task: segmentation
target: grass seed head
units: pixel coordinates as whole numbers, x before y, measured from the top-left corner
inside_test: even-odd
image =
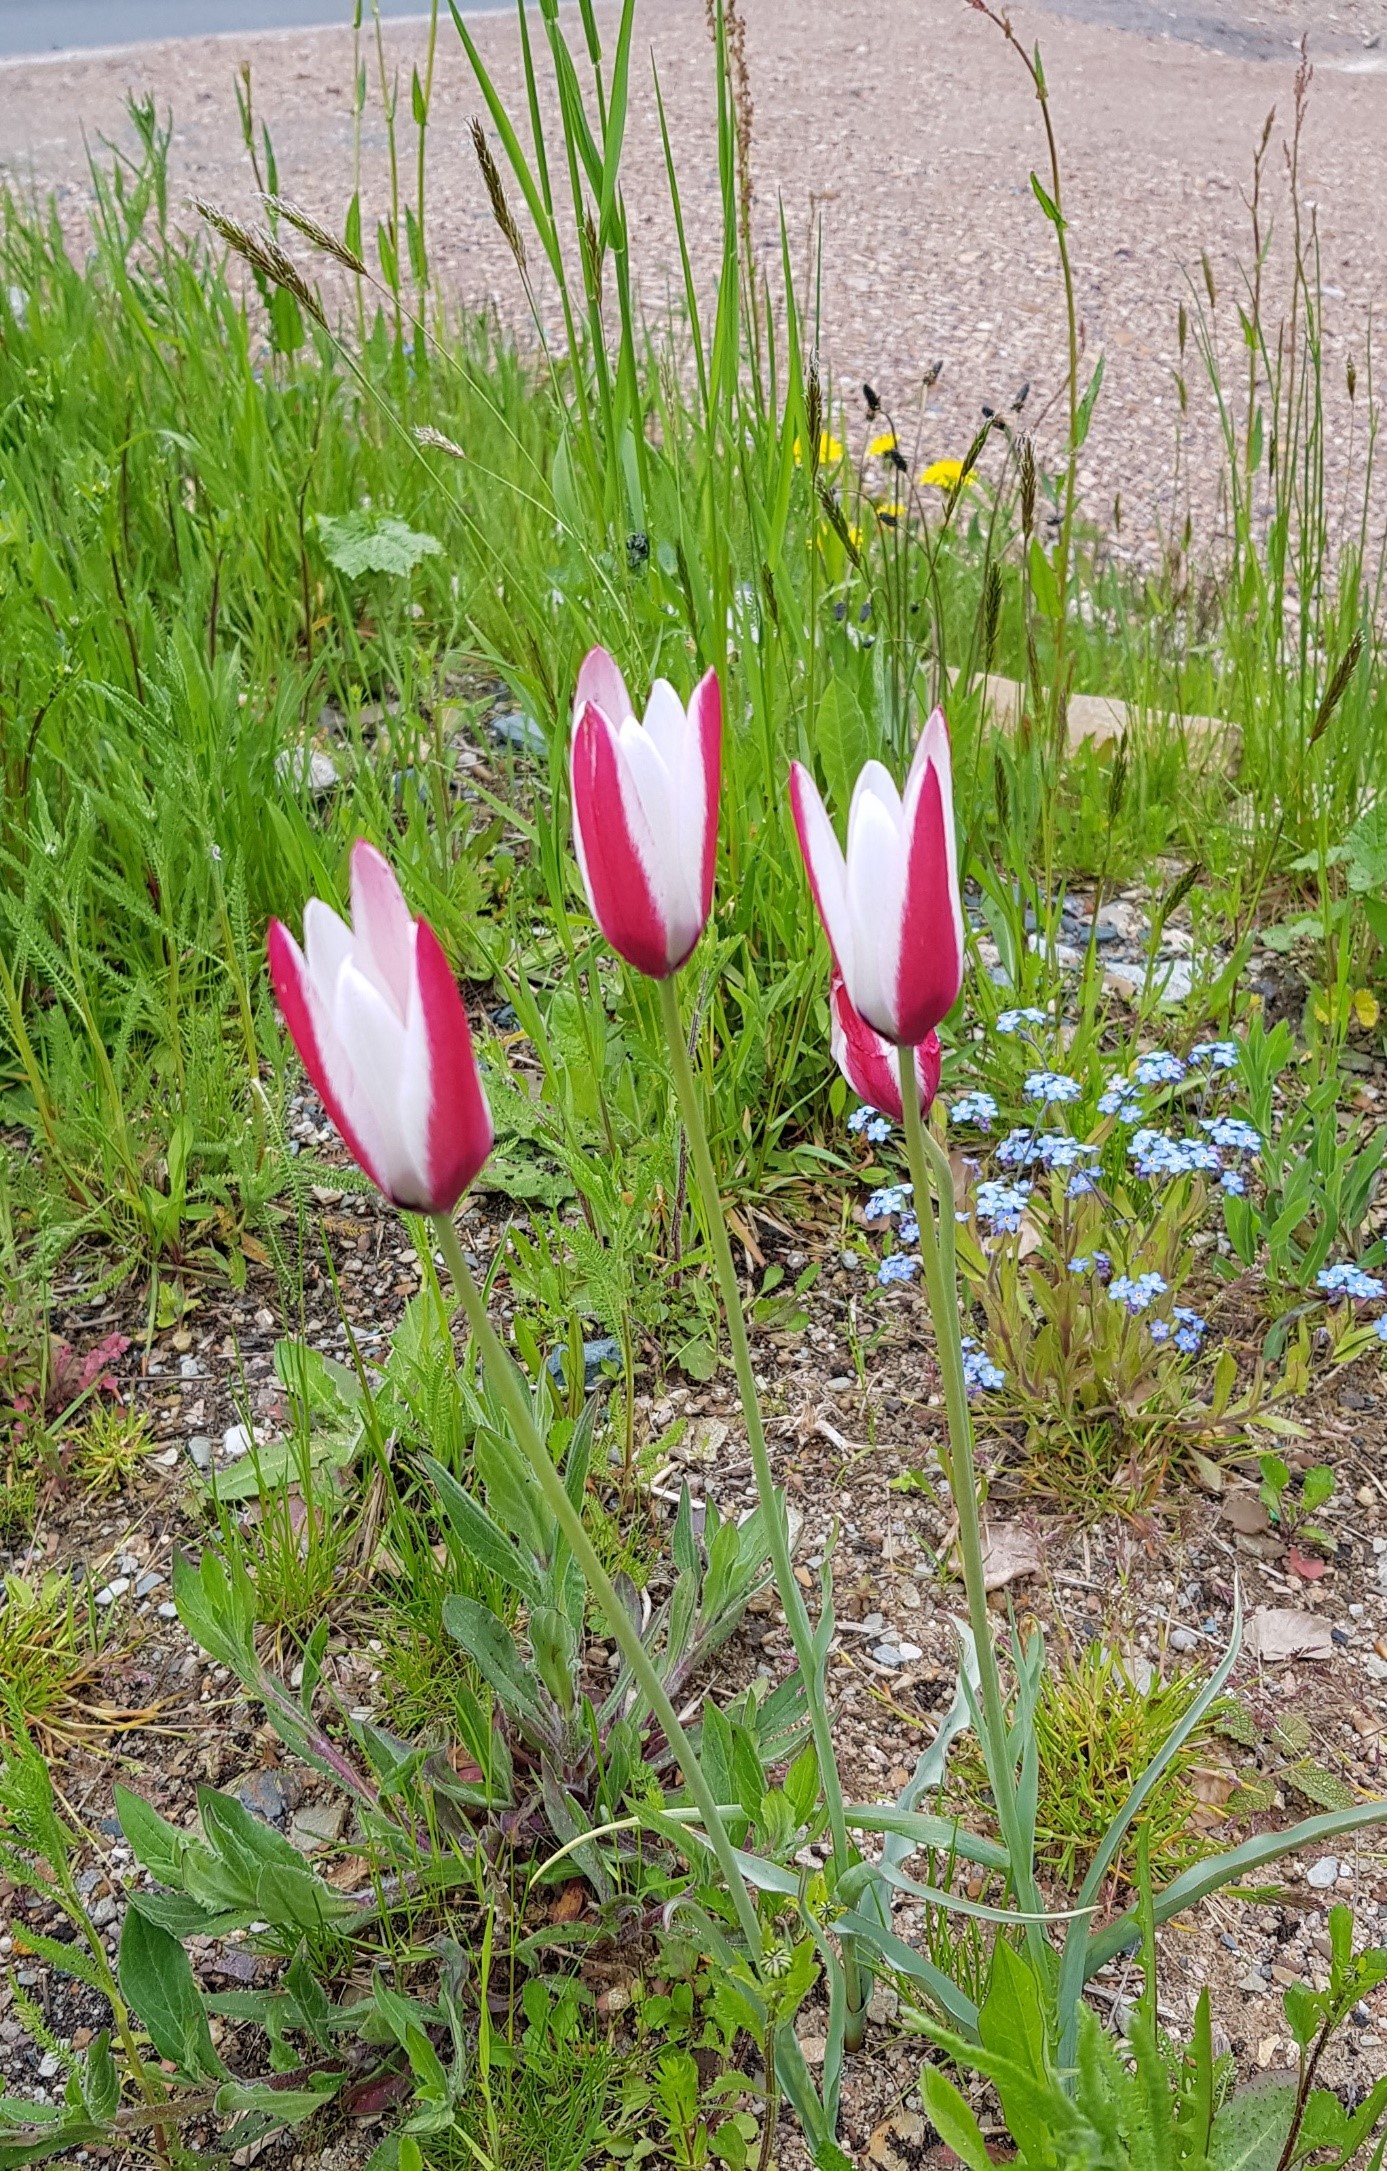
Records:
[[[438,429],[428,425],[416,425],[413,432],[416,442],[422,447],[440,451],[457,460],[464,460],[466,455],[462,447]]]
[[[344,242],[299,205],[281,196],[266,194],[263,200],[270,211],[281,218],[315,247],[329,255],[358,277],[368,276],[368,269],[362,258]]]
[[[506,198],[502,180],[480,119],[474,117],[470,124],[473,145],[496,223],[505,238],[522,276],[528,270],[524,241]]]
[[[263,276],[292,294],[306,314],[322,326],[326,323],[322,306],[297,266],[274,238],[262,229],[249,226],[203,199],[193,199],[193,207],[233,251]]]

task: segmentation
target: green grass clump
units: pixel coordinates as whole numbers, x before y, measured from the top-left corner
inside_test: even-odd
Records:
[[[1097,1637],[1077,1651],[1060,1646],[1042,1681],[1035,1722],[1040,1778],[1037,1811],[1037,1856],[1067,1889],[1077,1889],[1104,1834],[1150,1762],[1193,1703],[1203,1683],[1186,1671],[1142,1685],[1119,1653]],[[1134,1878],[1139,1834],[1146,1834],[1153,1878],[1163,1884],[1207,1849],[1189,1820],[1198,1803],[1190,1785],[1190,1773],[1200,1765],[1205,1736],[1198,1728],[1176,1753],[1115,1857],[1111,1874],[1116,1885],[1125,1886]]]

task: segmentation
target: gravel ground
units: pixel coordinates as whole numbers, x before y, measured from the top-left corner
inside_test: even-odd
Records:
[[[1027,182],[1044,157],[1040,115],[1019,62],[964,0],[890,0],[829,11],[809,0],[759,0],[747,9],[758,242],[774,258],[780,205],[806,292],[813,218],[825,222],[821,348],[843,398],[851,447],[866,436],[857,384],[867,377],[895,410],[904,440],[929,457],[962,451],[985,401],[1006,402],[1026,380],[1042,443],[1056,450],[1064,347],[1061,285],[1051,235]],[[1241,353],[1233,305],[1251,236],[1243,195],[1265,115],[1276,107],[1269,187],[1279,222],[1267,278],[1274,319],[1287,289],[1280,239],[1288,223],[1282,140],[1289,119],[1298,17],[1289,1],[1056,0],[1064,14],[1019,9],[1017,33],[1042,42],[1062,155],[1086,354],[1106,353],[1107,376],[1081,473],[1087,510],[1105,522],[1121,493],[1124,542],[1149,551],[1176,507],[1176,306],[1206,251],[1216,277],[1224,354]],[[103,137],[126,140],[126,89],[151,91],[174,111],[174,207],[196,191],[247,212],[253,185],[237,124],[232,78],[242,60],[253,62],[258,110],[273,128],[284,188],[337,224],[351,186],[351,35],[322,29],[202,40],[0,66],[0,166],[18,184],[53,190],[75,229],[87,204],[86,149]],[[1315,75],[1301,165],[1302,214],[1317,221],[1325,295],[1330,471],[1341,486],[1350,434],[1344,360],[1356,357],[1362,394],[1368,322],[1385,255],[1379,208],[1387,175],[1387,51],[1383,0],[1346,0],[1317,14]],[[449,294],[522,321],[523,301],[474,163],[465,123],[481,103],[450,28],[443,39],[430,153],[433,259]],[[716,198],[711,66],[702,0],[647,0],[636,42],[652,41],[669,112],[695,260],[710,279]],[[625,178],[646,307],[658,313],[673,290],[675,251],[644,53],[634,79]],[[1198,534],[1216,528],[1218,449],[1191,350],[1192,416],[1185,426],[1185,471]],[[518,40],[508,18],[479,17],[476,39],[513,111],[519,104]],[[374,102],[365,137],[367,210],[382,208],[387,146]],[[424,26],[386,25],[387,61],[405,84]],[[945,367],[921,414],[920,378],[941,357]],[[1138,22],[1156,36],[1073,15]]]

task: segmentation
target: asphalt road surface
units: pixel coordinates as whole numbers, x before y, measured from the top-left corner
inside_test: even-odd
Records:
[[[177,38],[351,23],[353,0],[0,0],[0,57],[38,56],[57,51],[88,50]],[[410,17],[428,13],[428,0],[379,0],[382,17]],[[467,11],[511,5],[511,0],[466,0]]]

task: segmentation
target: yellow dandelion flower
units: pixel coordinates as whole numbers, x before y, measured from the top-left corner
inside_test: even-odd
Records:
[[[843,449],[842,443],[827,431],[823,431],[820,436],[819,445],[819,465],[831,465],[842,457]],[[802,447],[798,435],[793,442],[792,451],[796,464],[802,464]]]
[[[920,484],[950,491],[957,488],[963,475],[963,463],[960,459],[947,458],[934,461],[923,470],[919,478]]]
[[[897,448],[897,440],[894,430],[888,428],[877,434],[866,447],[869,456],[877,457],[893,453]]]
[[[902,502],[898,500],[879,505],[874,508],[879,521],[888,524],[893,524],[905,516],[908,507]]]

